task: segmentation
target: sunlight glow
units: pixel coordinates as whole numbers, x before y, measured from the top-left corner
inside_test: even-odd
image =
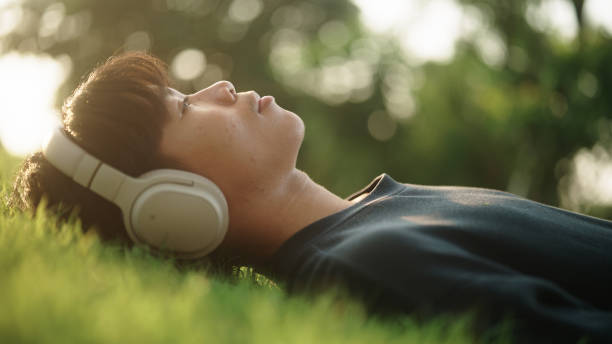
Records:
[[[14,6],[3,8],[2,2],[0,4],[0,37],[9,33],[15,29],[19,24],[22,18],[23,14],[23,10],[18,6]]]
[[[462,26],[462,22],[465,16],[460,6],[453,1],[449,0],[437,0],[428,2],[418,9],[419,15],[403,28],[403,34],[402,41],[407,49],[419,58],[427,60],[450,60],[454,54],[454,46],[456,42],[463,34]]]
[[[21,1],[19,0],[0,0],[0,7],[6,6],[18,3]]]
[[[608,0],[587,0],[584,7],[585,15],[590,24],[603,27],[608,33],[608,34],[612,34],[612,1]]]
[[[563,40],[571,40],[575,38],[578,32],[578,24],[573,6],[569,1],[563,0],[545,0],[539,3],[529,3],[527,7],[526,18],[529,24],[536,29],[545,32],[553,33]]]
[[[385,32],[390,30],[395,26],[413,10],[414,5],[414,1],[399,0],[381,0],[377,1],[365,0],[352,0],[361,10],[361,17],[365,24],[371,29],[377,32]]]
[[[231,19],[237,22],[243,23],[250,22],[256,18],[260,14],[263,9],[263,3],[259,0],[234,0],[229,7],[228,14]]]
[[[170,68],[172,75],[182,80],[191,80],[196,78],[202,74],[206,67],[206,56],[200,49],[185,49],[177,54],[172,61]]]
[[[59,124],[59,115],[54,106],[55,93],[58,87],[65,78],[68,71],[66,64],[44,55],[23,55],[15,53],[10,53],[0,57],[0,73],[2,80],[0,87],[2,106],[0,113],[0,142],[9,153],[22,156],[39,149],[43,139],[51,128]]]
[[[364,0],[352,0],[361,10],[361,17],[366,26],[375,32],[392,34],[399,38],[408,54],[418,62],[430,60],[439,61],[447,61],[454,56],[454,46],[458,39],[467,35],[472,34],[474,30],[480,28],[483,24],[479,22],[480,18],[474,16],[475,13],[460,5],[454,0],[432,0],[428,1],[416,0],[380,0],[376,1]]]
[[[612,204],[612,156],[606,148],[597,144],[593,149],[589,150],[584,148],[579,151],[574,157],[571,163],[571,172],[566,178],[566,184],[562,200],[563,206],[576,210],[582,210],[585,206],[596,205],[608,205]]]
[[[365,25],[374,32],[392,34],[399,38],[408,54],[418,62],[430,60],[444,62],[452,58],[455,50],[454,45],[459,39],[477,34],[475,41],[485,62],[494,65],[499,65],[507,53],[500,48],[499,39],[495,33],[489,30],[481,15],[469,6],[462,6],[455,0],[351,0],[361,9],[361,17]],[[531,26],[539,30],[553,33],[563,40],[570,40],[576,38],[578,26],[571,2],[564,0],[544,0],[537,4],[530,3],[527,9],[526,17]],[[612,0],[586,0],[585,5],[585,15],[591,24],[602,27],[612,34]],[[487,46],[493,50],[490,52],[481,50]]]

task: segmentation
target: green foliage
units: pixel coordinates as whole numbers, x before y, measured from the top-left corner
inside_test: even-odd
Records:
[[[170,63],[181,49],[194,48],[205,52],[210,69],[219,73],[190,81],[177,80],[176,87],[187,92],[206,86],[215,77],[230,79],[241,89],[255,89],[262,94],[273,94],[279,103],[300,115],[306,123],[307,133],[298,164],[318,181],[340,195],[348,195],[382,172],[388,172],[401,182],[472,185],[508,190],[550,204],[559,204],[559,180],[569,172],[567,162],[580,147],[589,147],[611,135],[607,130],[612,114],[612,78],[610,37],[587,26],[582,17],[582,1],[573,1],[580,25],[578,38],[573,42],[561,42],[551,35],[536,30],[528,24],[524,13],[530,0],[510,1],[461,0],[481,12],[491,31],[500,35],[507,53],[500,66],[488,66],[476,52],[473,41],[467,40],[461,44],[455,58],[448,64],[410,65],[392,39],[372,36],[361,27],[355,7],[348,1],[297,0],[293,1],[268,0],[261,2],[261,14],[243,21],[231,16],[232,6],[241,1],[191,0],[77,1],[27,0],[22,3],[26,19],[17,30],[4,37],[3,48],[47,53],[56,56],[70,56],[72,72],[59,93],[58,105],[90,69],[107,56],[131,47],[136,36],[143,47]],[[396,134],[386,141],[376,141],[368,130],[368,122],[374,119],[373,113],[381,110],[391,114],[375,117]],[[61,23],[49,32],[40,29],[44,14],[63,13]],[[388,102],[392,92],[409,105],[399,108]],[[347,75],[341,69],[356,61],[361,64]],[[327,76],[334,80],[327,84],[320,82]],[[355,86],[358,80],[366,81],[362,88]],[[352,78],[352,74],[361,74],[361,79]]]
[[[220,78],[231,79],[240,90],[255,89],[261,94],[273,94],[281,105],[299,114],[305,121],[307,130],[298,165],[316,180],[340,195],[349,195],[383,171],[400,181],[413,183],[474,185],[506,190],[546,203],[559,205],[561,189],[558,182],[572,170],[568,162],[581,147],[589,148],[598,142],[610,147],[612,108],[612,47],[610,36],[587,25],[582,15],[583,1],[572,1],[580,26],[576,41],[560,41],[552,34],[536,30],[526,21],[526,8],[538,0],[503,1],[460,0],[479,12],[490,31],[500,37],[505,55],[499,64],[492,66],[484,62],[470,38],[462,42],[454,59],[448,63],[416,65],[407,60],[392,38],[371,35],[360,26],[357,9],[349,1],[301,0],[230,1],[208,0],[140,0],[124,1],[24,0],[21,4],[24,20],[18,28],[4,37],[0,49],[44,53],[71,61],[72,72],[58,94],[58,105],[89,70],[109,55],[126,49],[145,48],[170,63],[179,52],[187,48],[199,49],[205,53],[208,67],[202,76],[190,81],[177,80],[175,86],[185,92],[196,90]],[[262,5],[257,9],[232,15],[236,6]],[[605,216],[612,213],[605,208],[596,214]],[[49,18],[61,18],[55,27]]]
[[[254,274],[251,269],[241,268],[234,279],[212,275],[205,270],[192,268],[179,269],[170,261],[154,257],[141,248],[129,250],[99,242],[96,236],[83,234],[77,220],[59,224],[52,215],[40,210],[35,214],[0,214],[0,305],[0,341],[4,343],[208,343],[472,343],[473,339],[468,330],[469,318],[441,318],[421,325],[408,316],[386,321],[368,317],[358,303],[338,293],[328,293],[310,298],[299,296],[290,297],[262,276]],[[15,164],[1,164],[0,173],[12,170]],[[0,184],[5,185],[10,181],[2,177]],[[2,153],[0,159],[6,163],[6,155]],[[508,343],[508,339],[500,339],[499,343]]]
[[[5,213],[7,209],[5,209],[5,197],[10,193],[11,189],[10,181],[12,180],[15,172],[16,172],[20,159],[17,158],[6,153],[0,145],[0,214]]]

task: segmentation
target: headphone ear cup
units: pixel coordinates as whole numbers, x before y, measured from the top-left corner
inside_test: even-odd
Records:
[[[184,258],[195,258],[203,256],[211,252],[220,245],[226,234],[229,220],[226,200],[221,192],[215,184],[201,176],[182,171],[164,170],[157,170],[153,179],[159,180],[161,174],[169,174],[169,179],[176,179],[176,175],[192,177],[193,186],[168,182],[156,183],[143,191],[132,203],[129,219],[136,241],[147,244],[157,249],[165,251],[171,251]],[[146,177],[152,177],[150,172]]]
[[[227,203],[221,190],[211,181],[197,174],[179,170],[167,169],[155,170],[144,174],[137,178],[133,178],[92,156],[68,138],[62,129],[57,128],[44,143],[42,151],[46,159],[54,166],[71,179],[119,207],[123,213],[125,227],[130,238],[137,243],[147,244],[158,249],[171,251],[184,258],[198,258],[211,252],[220,245],[227,231],[229,220]]]

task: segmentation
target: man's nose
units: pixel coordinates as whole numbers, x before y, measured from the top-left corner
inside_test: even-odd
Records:
[[[193,100],[224,100],[222,101],[232,100],[236,92],[234,85],[231,82],[224,80],[215,83],[189,96]]]

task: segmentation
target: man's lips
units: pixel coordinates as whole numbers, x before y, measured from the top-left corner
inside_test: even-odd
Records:
[[[258,112],[260,113],[264,110],[275,100],[273,96],[267,95],[268,96],[261,97],[258,101]]]

